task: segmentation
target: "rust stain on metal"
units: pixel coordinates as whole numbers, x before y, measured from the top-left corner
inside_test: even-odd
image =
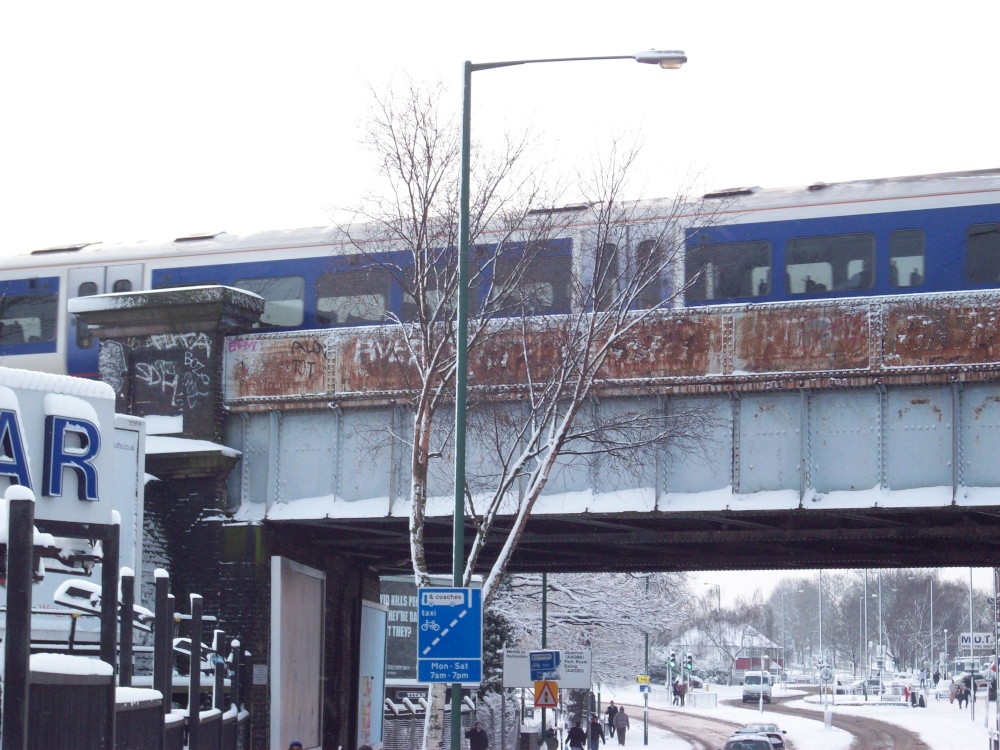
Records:
[[[995,363],[1000,361],[1000,329],[997,310],[993,305],[943,304],[938,300],[915,299],[901,301],[888,308],[885,317],[885,364],[889,367],[917,367],[939,365],[962,365]]]
[[[672,314],[649,318],[626,335],[614,347],[600,375],[610,380],[697,377],[721,372],[723,357],[723,316],[707,314]]]
[[[336,336],[338,352],[336,363],[336,389],[337,393],[404,391],[415,389],[420,383],[418,370],[415,366],[408,346],[402,332],[397,329],[372,328],[356,330]]]
[[[870,348],[871,330],[867,308],[819,305],[814,307],[769,307],[751,308],[735,316],[734,355],[734,369],[752,373],[764,373],[864,369],[871,366]]]
[[[227,390],[238,398],[283,397],[322,394],[326,391],[326,371],[328,356],[325,336],[304,334],[293,336],[277,336],[264,334],[226,339],[227,373]]]

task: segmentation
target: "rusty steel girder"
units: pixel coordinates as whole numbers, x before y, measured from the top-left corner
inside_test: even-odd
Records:
[[[880,382],[938,382],[949,379],[990,379],[1000,375],[1000,293],[990,291],[952,295],[940,294],[659,311],[649,315],[617,338],[599,372],[599,393],[701,393],[718,389],[761,390],[795,387],[861,387]],[[225,354],[225,394],[231,408],[278,401],[299,404],[325,400],[377,403],[407,397],[421,382],[404,330],[396,325],[228,337]],[[543,382],[575,355],[574,317],[553,317],[519,321],[498,322],[469,353],[469,386],[505,397],[517,397],[528,381]]]

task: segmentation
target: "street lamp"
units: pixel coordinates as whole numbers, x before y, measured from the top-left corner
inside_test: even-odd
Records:
[[[949,660],[948,655],[948,634],[949,632],[947,628],[944,628],[943,631],[944,636],[945,670],[945,674],[947,677],[948,671]]]
[[[467,304],[468,292],[467,256],[469,251],[470,231],[471,131],[471,80],[473,72],[498,68],[541,63],[628,59],[647,64],[656,64],[665,69],[677,69],[687,62],[687,56],[681,51],[648,50],[630,55],[517,60],[485,63],[463,62],[463,103],[461,131],[460,190],[459,222],[458,287],[456,306],[456,369],[454,499],[453,538],[453,585],[460,588],[463,584],[464,554],[464,520],[467,358],[468,314]],[[461,722],[456,718],[461,716],[461,684],[452,684],[452,717],[451,748],[461,748]]]

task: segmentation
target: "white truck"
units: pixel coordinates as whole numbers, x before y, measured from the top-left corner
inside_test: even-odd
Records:
[[[743,678],[742,698],[742,702],[759,702],[763,694],[763,701],[767,703],[771,703],[772,677],[770,671],[765,670],[761,671],[746,671]]]

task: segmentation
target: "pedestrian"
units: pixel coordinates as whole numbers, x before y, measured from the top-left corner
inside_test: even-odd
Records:
[[[293,739],[289,745],[288,750],[303,750],[303,743],[297,739]]]
[[[673,696],[672,705],[676,706],[680,706],[680,691],[679,693],[680,680],[676,679],[673,684],[672,688],[672,692]]]
[[[465,735],[469,740],[469,744],[470,750],[487,750],[489,743],[489,738],[487,732],[483,729],[482,722],[476,721],[474,727],[468,730]]]
[[[599,743],[606,744],[604,732],[597,715],[592,713],[589,728],[589,750],[598,750]]]
[[[623,746],[625,744],[626,730],[630,727],[629,718],[626,714],[625,708],[623,705],[615,716],[615,728],[618,739],[618,743]]]
[[[567,734],[567,742],[570,748],[574,748],[579,750],[583,750],[587,738],[587,734],[581,727],[581,722],[577,720]]]
[[[615,722],[615,718],[618,712],[618,709],[615,705],[614,701],[611,700],[606,711],[607,719],[607,723],[609,730],[609,735],[613,738],[615,735],[616,727]]]
[[[681,707],[685,706],[685,698],[687,690],[687,684],[684,682],[682,680],[678,686],[679,704]]]
[[[558,750],[558,738],[557,740],[555,729],[550,727],[546,730],[545,737],[540,746],[544,745],[547,750]]]
[[[933,679],[934,687],[936,687],[941,678],[941,675],[939,670],[935,670],[933,674]]]
[[[949,684],[949,702],[953,704],[957,697],[959,688],[958,684],[953,681]]]
[[[961,710],[968,705],[969,695],[969,691],[964,685],[960,685],[959,684],[957,694],[958,705]]]
[[[922,668],[919,673],[919,687],[922,689],[926,687],[926,673]]]

